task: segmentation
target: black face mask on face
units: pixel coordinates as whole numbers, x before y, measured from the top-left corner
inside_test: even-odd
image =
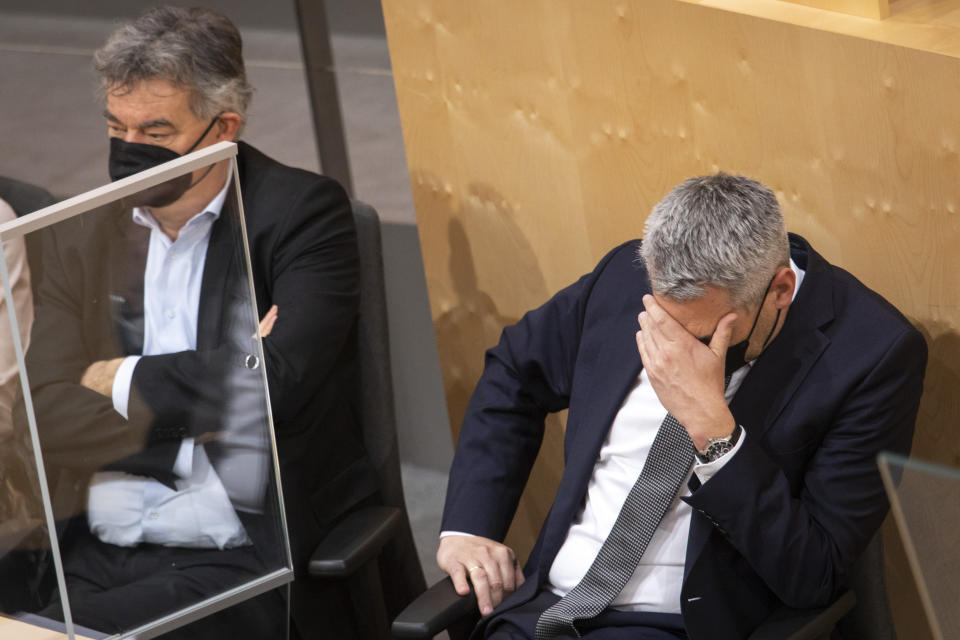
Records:
[[[197,140],[182,154],[161,146],[128,142],[118,137],[110,138],[109,173],[112,181],[116,181],[176,159],[193,151],[207,135],[219,118],[218,113]],[[164,207],[176,201],[188,190],[205,178],[213,168],[212,164],[197,181],[191,183],[191,174],[187,173],[139,192],[124,201],[131,206]]]
[[[755,317],[750,330],[746,338],[738,343],[728,346],[725,359],[725,367],[724,377],[728,380],[733,373],[742,367],[747,363],[746,356],[751,336],[757,324],[767,294],[773,281],[773,277],[765,291],[764,297]],[[768,344],[779,321],[781,310],[777,309],[776,317],[772,326],[768,334],[761,347],[761,352]],[[709,346],[713,335],[699,339],[702,343]]]

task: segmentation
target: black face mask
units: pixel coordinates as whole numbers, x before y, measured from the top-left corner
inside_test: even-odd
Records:
[[[128,142],[118,137],[110,138],[109,173],[112,181],[116,181],[176,159],[193,151],[206,136],[219,118],[218,114],[194,143],[182,154],[161,146]],[[178,200],[184,193],[202,180],[213,169],[213,165],[195,182],[191,182],[191,174],[187,173],[139,192],[129,197],[124,201],[131,206],[164,207]]]
[[[738,343],[728,346],[725,359],[725,369],[724,376],[727,381],[733,373],[742,367],[747,363],[746,356],[752,334],[757,324],[762,307],[773,281],[772,277],[760,306],[755,317],[750,330],[746,338]],[[779,320],[781,310],[777,309],[776,318],[768,334],[761,347],[761,351],[764,349],[771,338]],[[702,343],[709,346],[713,335],[699,339]]]

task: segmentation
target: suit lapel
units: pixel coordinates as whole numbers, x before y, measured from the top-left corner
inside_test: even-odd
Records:
[[[111,225],[106,226],[114,232],[106,239],[106,250],[108,294],[107,299],[112,328],[119,344],[119,351],[124,355],[142,354],[144,339],[144,277],[150,234],[150,230],[133,222],[131,209],[118,206]]]
[[[232,229],[233,225],[231,209],[226,202],[221,215],[212,226],[211,233],[205,259],[198,310],[197,339],[197,348],[201,350],[215,347],[219,342],[223,312],[230,272],[233,266],[234,243]]]
[[[565,440],[566,468],[545,533],[541,565],[548,569],[565,538],[570,525],[581,507],[597,458],[615,417],[643,367],[636,345],[635,334],[638,329],[637,316],[643,308],[642,295],[650,290],[644,271],[631,271],[631,279],[624,281],[618,302],[598,314],[590,329],[590,335],[596,337],[593,342],[581,345],[581,352],[590,354],[587,362],[577,361],[578,375],[589,381],[586,392],[581,395],[581,407],[576,416],[576,423],[568,423],[569,437]],[[637,277],[642,277],[642,287],[637,287]]]
[[[751,437],[760,438],[778,418],[830,342],[820,329],[834,318],[832,286],[828,264],[798,236],[792,236],[791,241],[792,254],[797,265],[806,265],[803,284],[788,312],[787,318],[780,333],[755,362],[731,404],[731,411],[738,423],[746,429]]]

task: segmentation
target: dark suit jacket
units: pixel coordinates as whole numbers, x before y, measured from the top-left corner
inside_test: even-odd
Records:
[[[142,301],[142,266],[148,232],[131,222],[129,209],[113,206],[50,227],[45,239],[43,281],[40,286],[28,370],[46,459],[56,491],[55,502],[60,518],[83,511],[86,479],[97,470],[114,467],[168,481],[181,438],[217,429],[223,393],[218,383],[227,364],[247,355],[226,344],[231,319],[222,312],[238,288],[246,287],[236,246],[238,212],[229,206],[230,199],[212,229],[201,285],[196,351],[142,357],[134,372],[129,421],[113,411],[112,400],[77,384],[89,363],[138,353],[136,330],[117,330],[137,309],[137,290]],[[376,478],[363,450],[356,418],[356,326],[359,265],[350,203],[343,189],[331,179],[281,165],[241,141],[237,159],[257,304],[262,315],[275,303],[281,311],[272,333],[263,342],[292,553],[298,578],[306,578],[306,564],[315,545],[338,517],[376,492]],[[303,636],[321,635],[345,614],[341,607],[307,597],[308,580],[296,581],[293,596],[293,616]]]
[[[843,270],[829,264],[801,238],[791,234],[791,257],[807,273],[782,329],[754,365],[731,404],[732,413],[748,434],[741,449],[712,479],[685,499],[693,508],[681,604],[685,626],[692,640],[744,638],[780,603],[799,608],[827,605],[843,586],[853,564],[883,520],[888,507],[874,457],[881,451],[909,452],[925,367],[926,347],[922,337],[898,311]],[[545,583],[551,565],[582,505],[597,456],[619,407],[642,367],[635,343],[636,317],[651,286],[637,252],[639,240],[613,249],[594,270],[504,331],[499,345],[487,352],[485,369],[466,414],[450,476],[442,529],[469,532],[502,541],[542,439],[545,413],[570,408],[564,442],[565,469],[556,497],[525,570],[529,580],[500,607],[504,610],[529,600]]]

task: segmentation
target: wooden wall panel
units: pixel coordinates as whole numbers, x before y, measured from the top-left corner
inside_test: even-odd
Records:
[[[941,21],[934,31],[893,18],[867,30],[862,19],[819,15],[825,12],[771,0],[726,0],[523,0],[384,0],[384,9],[426,270],[454,437],[471,390],[482,369],[482,351],[496,342],[500,329],[591,268],[610,247],[637,236],[651,207],[673,186],[688,176],[721,170],[749,174],[776,190],[791,230],[804,234],[825,257],[847,268],[903,310],[926,334],[932,356],[914,451],[920,457],[960,466],[960,443],[953,435],[960,412],[960,284],[960,258],[954,248],[960,241],[960,59],[942,37],[952,26]],[[509,541],[526,552],[550,503],[559,474],[561,420],[552,428]],[[900,603],[897,616],[904,637],[923,637],[916,611]],[[894,600],[915,598],[906,579],[890,586]],[[907,576],[901,557],[890,561],[892,577]],[[774,4],[785,8],[787,19],[776,21]]]

